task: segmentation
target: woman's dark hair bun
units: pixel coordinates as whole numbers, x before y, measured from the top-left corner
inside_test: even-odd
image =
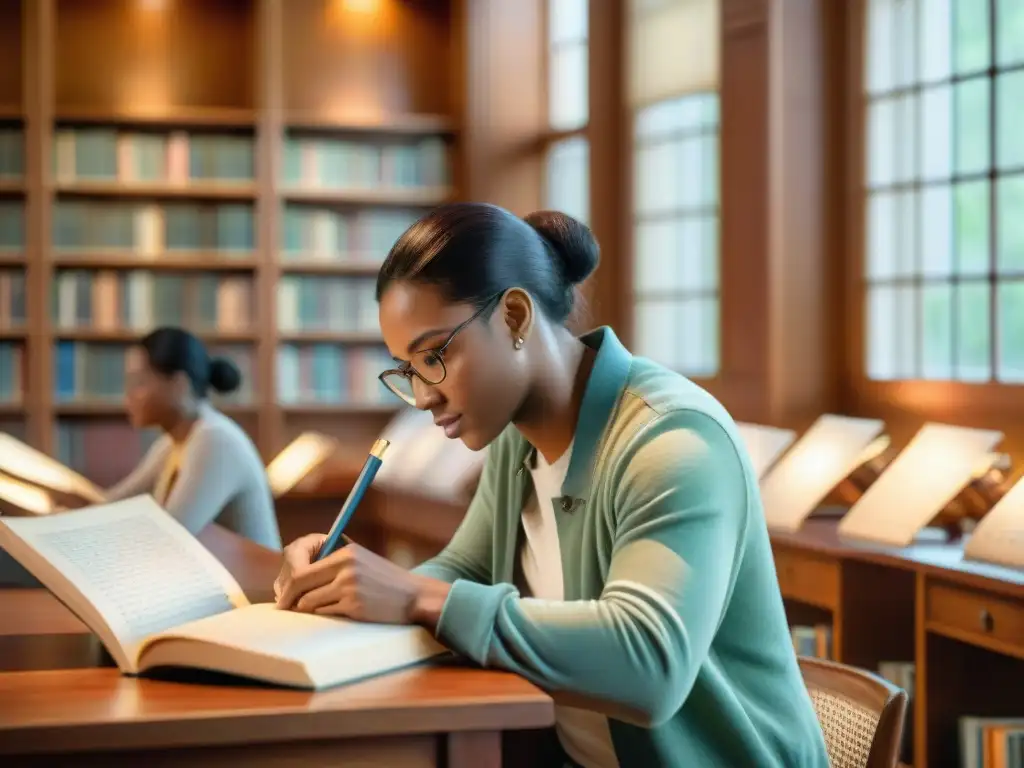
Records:
[[[571,216],[558,211],[544,210],[527,215],[524,220],[537,232],[553,252],[565,281],[573,285],[581,283],[592,274],[599,264],[600,256],[599,246],[592,233],[586,225]]]
[[[241,371],[230,359],[218,357],[210,360],[208,381],[211,387],[216,391],[222,393],[231,393],[241,385]]]

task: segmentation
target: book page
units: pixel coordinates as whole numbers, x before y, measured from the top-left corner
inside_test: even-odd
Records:
[[[19,479],[56,491],[78,496],[92,503],[101,503],[105,500],[102,490],[87,479],[49,456],[21,442],[9,434],[0,431],[0,471]]]
[[[1007,566],[1013,568],[1024,569],[1024,480],[1018,480],[1013,486],[983,517],[966,542],[964,554],[964,558]]]
[[[268,483],[274,498],[279,498],[294,488],[308,475],[327,459],[336,449],[337,443],[333,438],[314,432],[305,432],[290,443],[267,466]]]
[[[878,420],[853,418],[827,414],[820,417],[775,465],[761,483],[761,493],[767,524],[772,530],[793,531],[798,529],[832,489],[864,461],[865,451],[884,429],[884,423]]]
[[[285,684],[307,687],[323,687],[369,675],[383,673],[448,651],[423,627],[366,623],[277,609],[273,604],[257,604],[182,625],[149,639],[140,651],[140,667],[145,668],[161,664],[203,667]],[[216,652],[214,646],[233,653]]]
[[[141,496],[111,504],[81,509],[50,517],[0,519],[0,544],[60,598],[74,608],[63,593],[74,589],[95,610],[130,660],[145,637],[184,623],[249,604],[238,584],[221,563],[182,526],[155,503],[151,496]],[[37,568],[40,557],[50,568]],[[36,552],[36,559],[26,549]]]
[[[894,459],[841,520],[838,529],[840,535],[898,547],[910,546],[916,536],[971,480],[979,465],[1003,438],[1002,432],[967,428],[940,424],[925,424],[898,456]]]
[[[783,429],[762,425],[747,423],[737,423],[740,435],[746,447],[756,474],[759,479],[763,478],[768,470],[778,458],[793,442],[796,438],[796,434],[793,430]]]

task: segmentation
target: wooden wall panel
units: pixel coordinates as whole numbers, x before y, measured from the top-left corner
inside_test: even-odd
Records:
[[[288,0],[283,16],[284,109],[289,113],[312,114],[331,119],[376,122],[391,114],[450,114],[454,104],[449,84],[451,49],[449,0],[433,0],[412,3],[399,0],[367,0],[361,3],[347,3],[336,0]]]
[[[58,0],[55,21],[55,99],[57,111],[80,112],[84,108],[107,116],[121,112],[168,114],[178,108],[205,109],[253,109],[256,100],[255,67],[256,47],[254,3],[250,0],[175,0],[173,9],[161,2],[144,3],[133,0]]]

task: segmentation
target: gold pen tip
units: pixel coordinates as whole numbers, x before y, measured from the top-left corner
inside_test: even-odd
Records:
[[[376,440],[371,449],[370,454],[381,460],[385,452],[391,443],[387,440],[381,439]]]

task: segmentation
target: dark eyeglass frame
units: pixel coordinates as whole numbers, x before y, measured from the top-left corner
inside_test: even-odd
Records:
[[[493,295],[475,312],[467,319],[456,326],[441,345],[435,348],[429,347],[417,350],[414,354],[419,354],[428,352],[437,355],[440,362],[443,374],[437,381],[429,381],[415,369],[411,361],[403,363],[400,367],[383,371],[378,378],[391,392],[410,405],[415,405],[415,400],[410,398],[390,384],[387,380],[389,376],[398,375],[410,380],[414,375],[428,386],[435,386],[443,382],[447,376],[447,368],[444,361],[444,354],[446,350],[460,332],[491,310],[505,292],[503,291]]]

